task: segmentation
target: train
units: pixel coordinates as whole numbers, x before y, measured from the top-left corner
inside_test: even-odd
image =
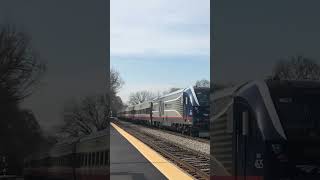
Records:
[[[319,109],[320,105],[320,81],[303,81],[266,79],[264,80],[250,81],[230,88],[212,92],[211,101],[210,137],[211,173],[211,179],[219,179],[230,180],[239,179],[254,180],[311,179],[320,179],[320,113]]]
[[[53,147],[48,150],[42,151],[32,154],[24,159],[24,180],[41,180],[45,179],[50,180],[52,179],[57,180],[108,180],[110,175],[109,170],[110,156],[109,149],[109,130],[107,129],[83,137],[73,138],[68,138],[55,144]]]
[[[130,121],[136,123],[141,123],[156,127],[165,128],[171,129],[182,133],[200,137],[209,137],[209,122],[210,107],[209,103],[210,87],[202,87],[190,86],[190,87],[181,89],[154,99],[149,101],[144,102],[139,104],[129,106],[119,111],[117,115],[119,119]]]

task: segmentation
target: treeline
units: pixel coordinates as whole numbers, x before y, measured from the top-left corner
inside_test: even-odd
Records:
[[[124,83],[121,77],[119,72],[114,69],[110,69],[110,76],[107,80],[106,84],[109,88],[109,92],[105,92],[104,94],[96,94],[87,96],[80,99],[73,99],[66,102],[63,108],[63,124],[59,127],[59,131],[57,134],[57,140],[62,139],[70,137],[77,137],[91,134],[98,131],[103,130],[109,127],[109,119],[112,113],[117,112],[123,105],[121,98],[117,94]]]
[[[7,174],[22,174],[23,160],[25,156],[40,149],[49,147],[52,142],[49,138],[44,136],[38,123],[31,109],[23,109],[19,106],[24,99],[31,95],[46,69],[45,65],[40,59],[38,55],[31,45],[29,36],[25,33],[17,30],[14,26],[1,24],[0,27],[0,158],[6,161],[0,163],[1,168],[5,168],[8,170]]]
[[[265,77],[265,79],[284,80],[320,80],[320,67],[319,63],[315,60],[311,58],[306,57],[299,55],[295,55],[297,56],[292,56],[285,58],[280,59],[275,63],[269,76]],[[231,87],[237,84],[235,83],[219,83],[212,82],[211,85],[211,89],[212,91],[219,90],[230,87]]]
[[[172,88],[171,88],[162,92],[159,91],[155,93],[156,92],[153,92],[146,90],[134,92],[129,95],[129,98],[128,105],[133,105],[142,103],[146,101],[148,101],[161,96],[178,90],[183,88],[174,87]],[[210,81],[206,79],[201,79],[203,80],[197,80],[194,85],[194,86],[201,87],[210,87]]]

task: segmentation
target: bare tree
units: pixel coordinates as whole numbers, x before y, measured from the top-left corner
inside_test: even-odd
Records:
[[[164,91],[163,90],[162,95],[165,95],[173,92],[181,89],[182,88],[171,87],[173,88],[168,89],[170,90]]]
[[[108,101],[107,96],[103,95],[98,95],[94,96],[88,96],[80,102],[74,101],[66,105],[64,109],[63,116],[65,124],[62,128],[61,132],[69,135],[70,136],[88,135],[96,131],[102,130],[108,127],[108,119],[110,111],[109,106],[108,108],[107,101]]]
[[[210,81],[205,79],[200,80],[196,81],[195,86],[200,87],[210,87]]]
[[[314,60],[301,56],[294,56],[287,59],[282,59],[277,62],[274,67],[273,71],[272,78],[276,79],[293,80],[319,80],[320,78],[320,66]]]
[[[182,88],[178,88],[172,87],[174,88],[170,88],[168,92],[169,93],[180,90]]]
[[[117,94],[121,88],[124,84],[124,82],[122,78],[121,77],[119,72],[113,68],[111,68],[110,73],[110,89],[109,98],[108,96],[110,103],[110,107],[108,103],[108,105],[109,109],[113,112],[111,113],[116,113],[118,110],[122,108],[123,104],[121,99]]]
[[[41,61],[31,45],[31,41],[26,33],[16,30],[13,26],[7,25],[0,25],[0,118],[0,130],[1,134],[0,139],[0,154],[7,154],[9,158],[9,169],[16,171],[10,173],[19,173],[23,166],[23,159],[26,154],[33,152],[38,148],[43,141],[42,134],[40,127],[32,112],[28,110],[22,110],[19,104],[23,99],[32,94],[33,91],[45,71],[45,64]]]
[[[114,96],[116,97],[112,98],[111,107],[112,114],[115,115],[118,111],[122,109],[124,105],[120,96]]]
[[[146,91],[137,91],[139,92],[131,93],[129,97],[129,101],[128,103],[132,105],[138,104],[152,99],[156,97],[155,96],[152,92]]]
[[[2,25],[0,28],[0,81],[1,95],[12,98],[11,100],[19,101],[30,95],[32,93],[34,86],[39,80],[42,74],[45,70],[45,64],[39,60],[38,56],[32,48],[29,38],[26,33],[18,32],[13,26],[7,25]]]
[[[122,78],[121,77],[119,72],[113,68],[111,68],[110,73],[110,90],[113,95],[117,94],[120,89],[124,84],[124,82]]]

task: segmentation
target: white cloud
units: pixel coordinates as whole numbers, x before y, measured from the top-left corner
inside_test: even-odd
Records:
[[[209,30],[210,24],[210,0],[111,0],[111,55],[119,56],[126,55],[139,55],[147,53],[162,54],[178,54],[209,55],[210,43],[210,34]]]

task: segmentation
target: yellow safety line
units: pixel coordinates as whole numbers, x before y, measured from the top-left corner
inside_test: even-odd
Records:
[[[193,179],[192,177],[175,165],[166,159],[161,155],[148,146],[143,143],[139,140],[128,133],[113,123],[110,124],[125,138],[151,163],[165,176],[169,179],[186,180]]]

